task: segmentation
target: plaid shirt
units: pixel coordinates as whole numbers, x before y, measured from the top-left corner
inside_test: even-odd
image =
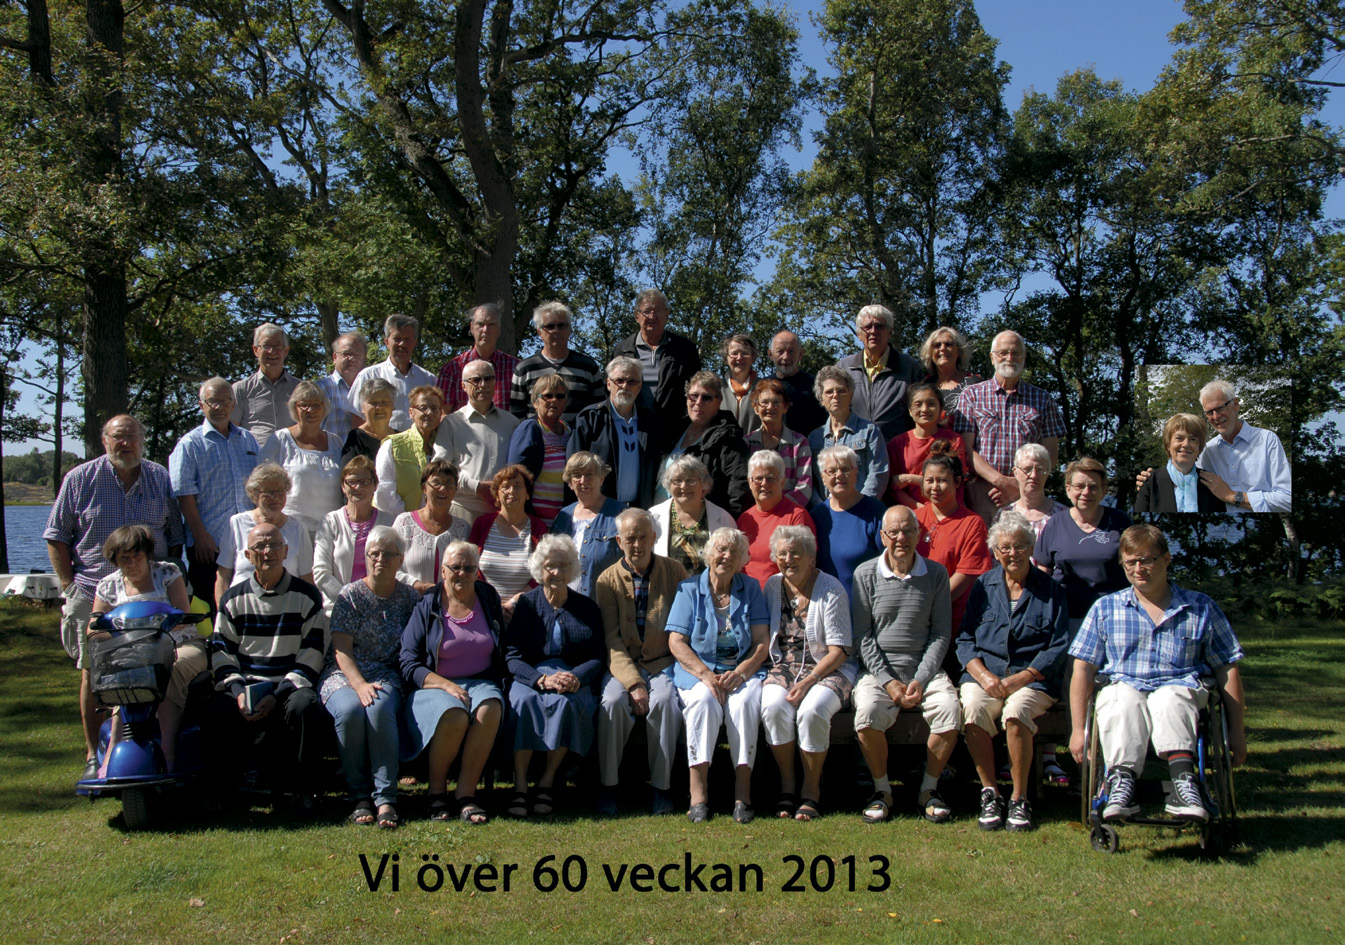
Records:
[[[964,388],[959,397],[957,407],[953,414],[953,427],[957,432],[964,433],[971,449],[980,453],[983,459],[1002,474],[1011,475],[1016,449],[1027,443],[1040,443],[1047,438],[1058,438],[1065,433],[1062,411],[1046,390],[1022,381],[1011,391],[1005,389],[996,378]]]
[[[806,509],[811,505],[813,489],[812,480],[812,450],[807,438],[785,427],[775,450],[784,462],[784,495]],[[762,444],[762,431],[758,429],[746,435],[749,455],[764,448]]]
[[[1215,669],[1241,659],[1245,655],[1225,615],[1208,596],[1171,585],[1172,599],[1156,627],[1138,600],[1133,587],[1101,597],[1092,605],[1069,651],[1071,656],[1099,667],[1102,672],[1143,692],[1171,685],[1198,689],[1200,675],[1210,675]]]
[[[445,395],[446,403],[445,414],[455,411],[468,404],[468,397],[462,386],[462,373],[467,365],[480,359],[474,346],[456,356],[442,367],[436,382]],[[509,412],[513,375],[520,359],[497,348],[488,360],[495,369],[494,405],[504,411]]]
[[[75,467],[66,475],[50,513],[43,539],[69,545],[76,585],[92,600],[98,581],[117,569],[102,554],[104,544],[113,531],[124,525],[144,524],[154,537],[154,559],[168,558],[168,549],[182,547],[184,540],[184,527],[167,468],[150,461],[142,461],[139,476],[129,490],[124,490],[108,457],[104,455]]]
[[[245,485],[246,479],[258,463],[260,451],[256,440],[251,433],[234,424],[230,423],[227,439],[206,420],[183,437],[169,456],[169,473],[174,496],[196,496],[198,513],[207,532],[218,544],[229,528],[229,521],[235,513],[252,510],[254,503],[246,496]],[[194,536],[188,533],[189,544],[194,545]]]
[[[635,613],[635,623],[637,634],[642,642],[645,638],[645,628],[649,597],[649,568],[643,575],[634,570],[623,555],[621,564],[631,576],[633,588]]]

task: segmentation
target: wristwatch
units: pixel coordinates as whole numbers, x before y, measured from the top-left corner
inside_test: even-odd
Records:
[[[1242,506],[1245,501],[1245,493],[1241,491],[1235,491],[1232,504],[1236,506]]]

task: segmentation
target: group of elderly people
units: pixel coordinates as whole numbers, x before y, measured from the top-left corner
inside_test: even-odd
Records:
[[[400,315],[386,323],[387,362],[364,368],[359,336],[344,335],[333,345],[334,374],[317,383],[292,379],[282,367],[288,344],[277,325],[257,330],[258,374],[234,385],[214,377],[200,389],[205,423],[173,452],[170,480],[191,540],[188,574],[197,594],[217,605],[215,676],[231,731],[273,714],[242,699],[248,682],[271,680],[285,704],[280,745],[299,745],[313,706],[291,692],[311,688],[334,721],[356,823],[397,827],[398,763],[425,754],[431,819],[489,820],[474,792],[499,741],[513,753],[514,790],[505,811],[516,818],[550,814],[567,757],[598,753],[600,813],[617,811],[623,750],[639,718],[645,719],[651,811],[670,813],[673,760],[685,740],[692,822],[709,818],[708,769],[724,729],[734,773],[734,821],[752,821],[751,775],[762,729],[780,774],[774,816],[806,821],[822,816],[822,774],[835,714],[848,707],[875,788],[861,816],[885,821],[893,807],[886,732],[903,709],[920,711],[930,730],[917,808],[933,823],[952,816],[938,783],[961,731],[982,785],[980,827],[1032,828],[1026,789],[1037,719],[1062,696],[1070,641],[1097,602],[1135,586],[1124,564],[1129,516],[1102,502],[1109,486],[1104,465],[1086,456],[1065,469],[1066,505],[1045,494],[1064,423],[1052,398],[1021,379],[1026,351],[1016,332],[995,336],[989,382],[969,373],[967,341],[951,327],[932,332],[915,360],[891,346],[892,314],[880,306],[862,308],[856,323],[863,350],[810,376],[799,370],[799,338],[782,331],[770,345],[777,376],[757,377],[752,337],[733,334],[725,345],[726,377],[702,369],[693,345],[666,329],[667,301],[652,289],[636,299],[638,328],[605,369],[567,346],[573,314],[558,302],[537,309],[543,352],[521,362],[497,349],[499,312],[487,304],[470,313],[474,344],[434,378],[412,362],[418,324]],[[1283,482],[1243,491],[1195,468],[1207,445],[1200,417],[1176,415],[1163,428],[1169,466],[1143,475],[1138,512],[1186,512],[1287,501]],[[183,604],[181,571],[153,560],[155,537],[139,524],[109,537],[93,612],[152,594]],[[1214,389],[1207,418],[1239,435],[1236,392]],[[1002,800],[991,737],[1004,727],[1012,795]],[[166,744],[180,719],[185,688],[180,684],[160,710]],[[204,668],[204,654],[183,638],[179,676]],[[301,634],[273,602],[280,594],[304,611]],[[1068,777],[1048,752],[1047,776]]]

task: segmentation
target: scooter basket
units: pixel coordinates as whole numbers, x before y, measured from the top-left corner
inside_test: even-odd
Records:
[[[175,658],[175,647],[170,635],[156,628],[125,630],[109,639],[92,643],[90,647],[91,663],[90,677],[92,692],[102,706],[133,705],[160,701],[165,694]]]

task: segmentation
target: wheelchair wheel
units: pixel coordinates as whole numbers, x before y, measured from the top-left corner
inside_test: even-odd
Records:
[[[1090,700],[1085,719],[1084,741],[1086,748],[1083,760],[1079,766],[1079,783],[1081,795],[1081,823],[1085,828],[1097,825],[1093,818],[1093,801],[1098,793],[1102,773],[1099,769],[1100,748],[1099,739],[1095,722],[1094,700]]]
[[[1236,799],[1234,794],[1232,760],[1228,747],[1227,719],[1220,700],[1216,698],[1210,706],[1209,731],[1209,749],[1210,769],[1207,784],[1207,789],[1218,809],[1217,816],[1212,820],[1209,831],[1214,837],[1216,846],[1226,850],[1237,843]]]
[[[1116,829],[1107,825],[1099,825],[1092,828],[1090,832],[1090,840],[1093,850],[1115,854],[1119,849],[1119,836]]]

